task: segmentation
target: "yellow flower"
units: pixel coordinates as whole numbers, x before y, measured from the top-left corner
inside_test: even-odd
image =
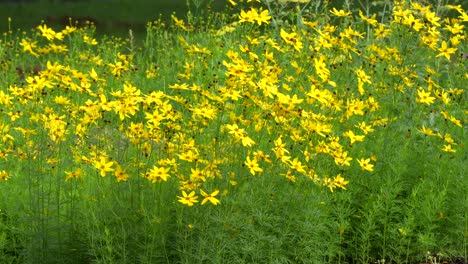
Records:
[[[28,52],[32,55],[36,57],[37,57],[40,55],[33,50],[37,48],[37,42],[35,41],[30,41],[26,39],[22,39],[19,45],[23,47],[23,52]]]
[[[82,169],[79,168],[74,171],[68,172],[67,170],[65,173],[66,176],[65,181],[66,182],[74,178],[81,181],[82,179],[83,173]]]
[[[333,192],[336,187],[336,186],[333,180],[328,177],[324,177],[322,180],[322,185],[328,187],[331,192]]]
[[[3,171],[0,171],[0,180],[7,180],[11,177],[5,170],[1,170]]]
[[[195,195],[195,191],[191,191],[187,196],[187,193],[184,191],[182,191],[182,197],[180,196],[176,196],[180,199],[178,201],[183,204],[188,206],[192,206],[196,203],[198,203],[198,196]]]
[[[239,17],[239,21],[240,23],[247,22],[253,23],[255,22],[255,18],[259,15],[253,7],[252,9],[246,12],[243,10],[241,10]]]
[[[124,169],[122,169],[120,165],[117,164],[116,167],[114,174],[117,180],[117,182],[126,181],[129,177],[129,176]]]
[[[49,28],[45,25],[41,25],[37,27],[41,32],[43,37],[47,38],[49,41],[54,39],[63,40],[64,36],[62,32],[56,33],[53,29]]]
[[[292,161],[290,161],[289,167],[292,169],[296,170],[297,172],[305,174],[306,173],[305,168],[305,166],[299,161],[297,157]]]
[[[67,35],[77,30],[77,28],[75,27],[71,27],[67,25],[61,32],[63,35]]]
[[[297,179],[296,178],[293,174],[291,170],[289,170],[284,174],[280,174],[284,176],[289,180],[295,183]]]
[[[440,27],[440,23],[437,22],[440,20],[440,17],[437,16],[436,13],[429,10],[424,13],[425,17],[431,24],[435,26]]]
[[[175,25],[185,31],[187,31],[188,30],[183,20],[179,20],[176,16],[172,15],[171,14],[171,19],[174,21]]]
[[[363,10],[359,10],[359,15],[362,20],[372,25],[372,26],[376,26],[378,23],[378,21],[374,18],[376,18],[376,14],[375,14],[371,17],[369,18],[365,16],[364,15],[362,11]]]
[[[374,131],[374,130],[371,125],[367,125],[366,122],[362,121],[364,122],[359,123],[359,125],[354,126],[360,129],[365,133],[363,134],[367,134]]]
[[[246,146],[250,147],[256,143],[245,133],[244,133],[240,135],[241,143],[242,141],[243,146]]]
[[[449,48],[446,41],[442,41],[441,46],[438,50],[440,53],[435,57],[439,57],[443,56],[446,57],[447,60],[450,60],[451,55],[455,53],[457,50],[457,48]]]
[[[416,129],[425,135],[428,136],[434,136],[438,134],[434,133],[434,131],[429,128],[426,128],[424,125],[420,128],[422,129]]]
[[[255,172],[260,172],[264,171],[260,168],[256,159],[251,160],[250,157],[247,157],[245,163],[244,163],[249,169],[251,174],[254,175],[257,173]]]
[[[111,168],[114,163],[113,161],[108,161],[106,157],[105,156],[101,156],[99,160],[95,160],[93,164],[94,167],[100,171],[100,175],[103,177],[107,176],[106,175],[106,172],[110,172],[115,170],[112,168]]]
[[[350,161],[353,159],[350,157],[348,157],[348,153],[349,152],[345,151],[338,150],[333,153],[333,156],[335,164],[340,165],[350,166]]]
[[[269,24],[269,19],[270,21],[271,17],[270,15],[269,17],[268,10],[260,10],[261,12],[255,18],[256,21],[258,25],[261,25],[263,23]]]
[[[170,169],[170,168],[159,167],[153,166],[153,167],[146,176],[148,180],[149,180],[153,183],[155,183],[162,180],[163,181],[167,181],[170,176],[168,173]]]
[[[350,139],[350,143],[351,145],[355,143],[353,142],[362,142],[364,140],[365,136],[363,135],[355,135],[353,131],[351,130],[348,131],[343,133],[343,136],[351,138]]]
[[[128,67],[121,62],[119,61],[114,64],[110,63],[106,64],[111,68],[110,71],[114,76],[119,77],[120,77],[122,73],[127,71],[128,69]]]
[[[375,169],[373,169],[374,165],[372,164],[370,164],[370,158],[366,158],[368,159],[363,159],[357,160],[362,170],[366,170],[371,172]]]
[[[363,90],[364,83],[372,84],[371,78],[366,73],[361,66],[361,68],[356,71],[356,72],[358,79],[358,89],[360,94],[363,95],[364,93],[364,88]]]
[[[63,105],[68,105],[70,104],[70,100],[66,97],[61,95],[60,96],[56,96],[54,99],[54,101],[56,104]]]
[[[345,190],[346,190],[345,185],[346,185],[350,182],[348,181],[347,181],[340,175],[342,174],[339,174],[334,178],[333,183],[336,187],[341,188]]]
[[[391,31],[385,24],[379,24],[379,26],[375,29],[374,34],[377,40],[378,39],[382,39],[386,37]]]
[[[288,33],[283,29],[281,29],[280,33],[281,37],[286,43],[291,45],[298,51],[299,51],[303,48],[303,44],[302,43],[298,38],[297,33],[293,32],[292,33]]]
[[[195,161],[198,157],[198,152],[195,150],[196,151],[190,150],[187,151],[181,154],[178,154],[179,159],[184,160],[190,162],[191,162]]]
[[[96,41],[97,40],[93,38],[86,35],[84,35],[83,38],[83,42],[88,44],[91,45],[96,45],[99,43]]]
[[[452,149],[452,145],[448,144],[447,144],[443,146],[442,151],[452,153],[456,152],[456,150],[454,149]]]
[[[351,15],[353,13],[350,11],[347,12],[343,10],[338,10],[335,8],[333,8],[333,9],[329,11],[331,13],[336,16],[341,17],[346,17]]]
[[[216,190],[210,194],[208,194],[202,190],[200,188],[200,193],[205,197],[202,201],[201,204],[203,205],[207,202],[209,201],[211,204],[216,205],[220,204],[220,201],[216,198],[214,197],[217,196],[219,194],[219,190]]]
[[[424,90],[420,89],[417,91],[418,95],[418,99],[417,97],[416,102],[421,103],[425,103],[423,104],[429,105],[433,103],[436,98],[431,96],[431,92],[425,92]]]

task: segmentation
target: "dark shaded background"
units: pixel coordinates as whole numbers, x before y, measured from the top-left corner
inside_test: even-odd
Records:
[[[98,34],[128,35],[128,31],[130,28],[137,34],[144,34],[146,23],[160,17],[164,20],[170,20],[170,15],[174,13],[181,18],[185,17],[187,10],[187,1],[196,1],[194,0],[0,0],[0,32],[6,32],[10,26],[11,30],[16,31],[17,29],[28,30],[39,25],[42,21],[56,29],[61,29],[66,25],[70,25],[69,17],[83,25],[87,20],[93,22],[96,26]],[[227,0],[213,0],[212,9],[220,11],[227,10]],[[450,4],[461,4],[466,11],[468,8],[468,0],[450,0]],[[344,0],[330,0],[330,7],[342,8]],[[432,4],[440,0],[414,0],[425,5]],[[376,6],[371,9],[371,13],[376,13],[380,11],[381,6]],[[360,8],[359,1],[351,1],[353,8]],[[11,26],[8,23],[8,17],[12,18]],[[208,3],[211,0],[201,0]],[[453,10],[452,14],[458,15]]]
[[[146,23],[156,19],[161,16],[163,20],[169,20],[172,13],[176,13],[177,17],[184,17],[188,10],[186,0],[0,0],[0,31],[4,32],[8,30],[8,17],[12,17],[11,28],[14,31],[18,29],[25,30],[35,27],[43,21],[48,25],[59,29],[66,25],[70,25],[69,17],[83,25],[86,20],[94,22],[99,33],[110,33],[114,34],[127,33],[130,28],[137,32],[144,32]],[[226,6],[226,0],[215,0],[212,6],[213,10],[223,10]]]

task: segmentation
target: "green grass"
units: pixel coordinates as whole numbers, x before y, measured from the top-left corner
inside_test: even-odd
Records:
[[[95,27],[82,27],[73,32],[64,32],[64,39],[48,40],[34,24],[23,33],[14,30],[3,35],[0,44],[0,68],[5,74],[0,83],[0,147],[0,263],[431,263],[467,261],[467,241],[466,116],[465,84],[468,78],[466,30],[454,33],[447,30],[446,24],[454,27],[455,21],[442,21],[432,48],[424,42],[430,25],[414,7],[402,4],[400,8],[421,19],[422,28],[417,31],[409,16],[393,17],[391,4],[377,18],[388,33],[379,39],[377,28],[364,22],[355,6],[350,6],[353,15],[338,18],[329,12],[333,7],[313,2],[302,14],[302,25],[292,6],[271,5],[269,9],[278,24],[239,23],[239,13],[210,13],[203,20],[189,15],[178,26],[175,20],[152,20],[143,34],[136,37],[127,31],[113,35],[99,35]],[[440,16],[458,17],[457,11],[434,5],[430,10],[442,9]],[[193,206],[186,206],[183,192],[198,196]],[[205,193],[211,194],[220,204],[202,203]],[[443,42],[458,49],[445,58]],[[65,51],[50,51],[50,44],[63,45]],[[117,11],[102,20],[115,22]],[[36,43],[30,51],[24,50],[24,43]],[[350,29],[366,34],[350,36]],[[259,164],[255,175],[249,166]],[[239,9],[251,10],[245,2]],[[58,32],[64,28],[57,25],[52,28]],[[359,165],[364,161],[374,167]],[[457,35],[461,43],[453,44]]]

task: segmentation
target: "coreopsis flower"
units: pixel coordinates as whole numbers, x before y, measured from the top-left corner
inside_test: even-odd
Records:
[[[257,11],[253,8],[250,8],[252,9],[248,11],[241,10],[239,17],[239,21],[240,23],[247,22],[254,23],[255,21],[255,19],[258,15]]]
[[[283,157],[286,153],[290,153],[289,152],[286,148],[286,143],[283,143],[282,138],[282,136],[279,136],[274,142],[275,147],[271,149],[275,152],[276,157],[279,158]]]
[[[338,10],[335,8],[333,8],[333,9],[329,11],[332,14],[338,17],[346,17],[351,15],[352,13],[351,11],[347,11],[347,12],[343,10]]]
[[[66,171],[65,174],[66,175],[65,182],[66,182],[72,179],[76,179],[81,181],[82,180],[83,172],[81,168],[79,168],[74,171]]]
[[[258,171],[259,173],[263,171],[264,170],[260,168],[258,164],[258,162],[255,158],[251,160],[250,157],[247,157],[245,163],[244,163],[247,167],[252,175],[255,175]]]
[[[403,24],[409,26],[413,27],[414,30],[418,32],[424,27],[424,23],[422,23],[420,19],[415,19],[413,15],[411,14],[408,15],[403,17]]]
[[[280,174],[284,176],[289,180],[294,183],[298,180],[296,178],[293,174],[291,170],[289,170],[284,174]]]
[[[426,92],[422,89],[420,89],[416,92],[418,93],[418,98],[416,98],[416,102],[421,103],[423,103],[427,105],[431,105],[434,101],[436,98],[431,96],[431,92]]]
[[[6,93],[2,91],[0,91],[0,105],[1,105],[5,106],[9,108],[12,104],[12,101],[13,97]]]
[[[197,150],[196,149],[194,150],[188,150],[181,154],[178,154],[179,159],[184,160],[190,162],[191,162],[195,161],[198,157],[199,155]]]
[[[191,181],[198,182],[205,182],[206,180],[206,179],[205,175],[203,171],[197,168],[193,169],[194,168],[191,168],[190,179]]]
[[[1,170],[0,173],[0,180],[7,180],[11,177],[9,173],[4,170]]]
[[[330,178],[325,176],[322,180],[322,185],[328,187],[330,191],[330,192],[334,192],[334,190],[336,187],[335,183],[334,183],[333,179]]]
[[[170,169],[170,168],[161,167],[153,166],[153,167],[146,175],[147,179],[154,183],[161,181],[167,181],[170,176],[168,173]]]
[[[362,130],[365,135],[369,133],[374,131],[374,130],[371,125],[367,125],[366,122],[362,121],[364,122],[362,122],[355,126],[356,127]]]
[[[350,139],[350,145],[352,145],[356,142],[360,142],[364,140],[365,136],[363,135],[355,135],[353,131],[351,130],[348,131],[343,133],[343,136],[351,138]]]
[[[310,92],[307,93],[307,97],[308,96],[318,101],[322,104],[327,104],[331,101],[333,100],[332,95],[330,91],[325,89],[318,89],[314,86],[312,86]]]
[[[71,101],[66,97],[61,95],[60,96],[56,96],[54,99],[54,101],[56,104],[63,105],[69,105]]]
[[[350,157],[348,157],[348,153],[347,151],[337,150],[333,152],[332,155],[334,159],[335,164],[339,165],[340,166],[350,166],[350,161],[353,159]]]
[[[441,150],[445,152],[454,153],[457,151],[451,147],[453,146],[449,144],[446,144],[446,146],[445,144]]]
[[[464,25],[462,24],[457,23],[453,23],[453,25],[447,24],[445,25],[444,29],[450,32],[454,35],[461,34],[463,34],[464,30]]]
[[[363,10],[359,10],[359,15],[362,20],[368,23],[373,26],[375,26],[379,23],[378,22],[375,18],[376,18],[376,14],[375,14],[371,17],[369,18],[364,15],[362,11]]]
[[[277,93],[278,100],[281,104],[288,105],[287,109],[290,110],[291,110],[295,107],[294,106],[299,104],[303,102],[303,99],[299,99],[295,93],[291,98],[291,96],[287,94]]]
[[[65,45],[57,45],[53,43],[51,43],[47,46],[50,52],[58,53],[63,52],[61,53],[66,52],[68,51],[68,47]]]
[[[177,18],[176,16],[172,15],[171,14],[171,18],[174,22],[176,26],[185,31],[188,31],[188,28],[186,26],[184,21]]]
[[[255,144],[255,141],[252,140],[247,134],[248,133],[244,133],[240,135],[240,138],[243,146],[246,147],[250,147]]]
[[[49,41],[54,39],[63,40],[64,36],[62,32],[56,32],[52,29],[47,27],[47,25],[41,25],[37,27],[41,32],[42,36],[48,39]]]
[[[32,41],[23,38],[20,43],[19,45],[22,47],[23,47],[23,52],[28,52],[32,55],[36,57],[37,57],[40,55],[33,50],[37,48],[37,41]]]
[[[288,33],[283,29],[281,29],[280,33],[281,37],[287,44],[291,45],[298,51],[300,51],[303,47],[303,45],[299,38],[296,32]]]
[[[114,64],[110,63],[109,63],[106,65],[110,67],[110,72],[115,76],[120,77],[122,73],[128,71],[128,69],[127,65],[126,65],[120,61],[119,61]]]
[[[383,24],[379,24],[379,26],[378,27],[374,29],[374,35],[376,38],[377,39],[384,39],[391,31],[388,27],[387,25]]]
[[[68,25],[60,32],[64,35],[67,35],[77,30],[77,28],[72,26],[68,26]]]
[[[209,119],[214,119],[216,115],[215,110],[214,108],[209,105],[203,105],[203,107],[198,107],[193,109],[193,112],[194,116],[200,116]]]
[[[457,48],[449,47],[448,46],[446,41],[442,41],[440,48],[438,48],[439,53],[440,52],[436,57],[440,57],[443,56],[448,60],[450,60],[451,55],[455,53],[457,50]]]
[[[105,177],[107,172],[115,171],[114,170],[112,167],[114,163],[113,161],[108,161],[108,158],[104,156],[101,156],[99,159],[94,161],[93,164],[94,167],[99,170],[101,176],[104,177]]]
[[[347,100],[347,107],[346,114],[347,116],[358,115],[364,115],[364,110],[366,107],[365,103],[361,100],[357,100],[353,99],[351,101]]]
[[[182,195],[184,196],[176,196],[180,199],[178,201],[183,204],[188,206],[192,206],[196,203],[198,203],[198,196],[195,195],[195,191],[191,191],[188,195],[185,191],[182,191]]]
[[[420,129],[418,128],[417,130],[427,136],[434,136],[438,135],[432,130],[433,129],[427,128],[423,125]]]
[[[346,180],[340,175],[342,174],[339,174],[333,179],[333,183],[336,187],[346,190],[345,184],[346,185],[350,182]]]
[[[330,75],[330,71],[327,67],[327,65],[325,61],[325,56],[320,56],[320,58],[314,58],[314,67],[317,74],[324,82],[327,82],[329,79]]]
[[[129,177],[128,172],[127,174],[124,168],[123,170],[119,164],[117,164],[116,167],[114,174],[117,180],[117,182],[126,181]]]
[[[220,201],[214,196],[217,196],[219,194],[219,190],[216,190],[210,194],[208,194],[201,189],[200,188],[200,192],[201,194],[204,198],[201,203],[203,205],[207,202],[209,202],[214,205],[216,205],[220,204]]]
[[[262,10],[260,9],[261,12],[255,17],[255,21],[256,21],[258,25],[261,25],[262,23],[269,24],[269,20],[271,19],[271,16],[269,16],[268,10]]]
[[[245,22],[256,23],[259,25],[264,24],[262,23],[268,24],[271,17],[268,13],[268,10],[264,10],[260,9],[257,12],[257,9],[253,8],[250,9],[250,10],[246,12],[242,10],[239,16],[239,21],[240,23]]]
[[[289,164],[288,164],[290,168],[295,170],[300,173],[306,174],[305,167],[306,169],[305,165],[304,165],[299,161],[297,157],[293,159],[295,160],[289,161]]]
[[[364,170],[372,172],[374,169],[373,170],[374,165],[370,163],[370,158],[364,159],[365,158],[358,160],[357,160],[362,170]]]
[[[91,45],[97,45],[98,43],[96,39],[91,37],[87,35],[83,35],[83,42],[88,44]]]
[[[369,109],[370,112],[376,111],[380,106],[378,102],[373,98],[375,97],[370,96],[367,100],[367,105]]]
[[[157,108],[151,113],[145,112],[145,119],[149,120],[147,122],[152,124],[157,127],[158,126],[159,126],[161,122],[164,118],[162,114],[159,112]]]
[[[364,83],[372,84],[371,78],[366,73],[361,66],[356,72],[358,79],[358,90],[361,95],[365,94],[364,93],[364,87],[363,89]]]
[[[240,46],[240,50],[245,53],[249,55],[252,60],[254,60],[258,59],[258,55],[251,51],[249,47],[247,46],[249,45],[245,45],[245,47],[241,45],[238,46]]]
[[[440,27],[440,23],[437,22],[440,21],[441,18],[436,15],[436,13],[429,10],[424,13],[424,15],[426,20],[430,22],[433,26]]]

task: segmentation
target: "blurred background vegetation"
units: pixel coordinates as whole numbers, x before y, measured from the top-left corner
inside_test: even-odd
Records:
[[[70,17],[74,21],[79,21],[79,24],[83,24],[87,21],[93,22],[96,26],[98,33],[127,34],[129,29],[131,29],[136,32],[144,32],[146,23],[159,18],[166,20],[170,19],[171,14],[175,13],[179,17],[184,17],[188,10],[188,4],[192,3],[191,8],[194,13],[196,11],[192,0],[172,0],[168,1],[156,0],[0,0],[0,32],[9,31],[8,18],[11,17],[11,30],[15,31],[19,28],[25,30],[37,26],[43,22],[53,27],[61,27],[66,25],[70,25]],[[197,1],[205,6],[208,2],[212,2],[211,7],[213,10],[222,11],[226,6],[226,0],[217,0],[213,1],[207,0]]]
[[[35,27],[43,22],[54,28],[62,28],[66,25],[70,25],[70,17],[73,22],[79,21],[79,25],[84,25],[86,21],[94,22],[98,34],[108,34],[124,36],[128,35],[128,30],[132,29],[136,35],[144,34],[146,23],[160,18],[164,21],[170,20],[171,14],[175,13],[177,17],[184,18],[190,9],[193,15],[198,16],[209,9],[215,11],[234,12],[226,0],[0,0],[0,31],[5,32],[10,29],[14,31],[18,29],[25,30]],[[329,7],[359,9],[370,6],[372,14],[382,12],[381,8],[394,0],[311,0],[315,2],[328,3]],[[435,9],[446,4],[456,5],[461,4],[465,10],[468,10],[468,1],[454,0],[413,0],[424,5],[432,4]],[[7,23],[9,16],[12,20],[11,24]],[[242,8],[242,4],[236,7]]]

